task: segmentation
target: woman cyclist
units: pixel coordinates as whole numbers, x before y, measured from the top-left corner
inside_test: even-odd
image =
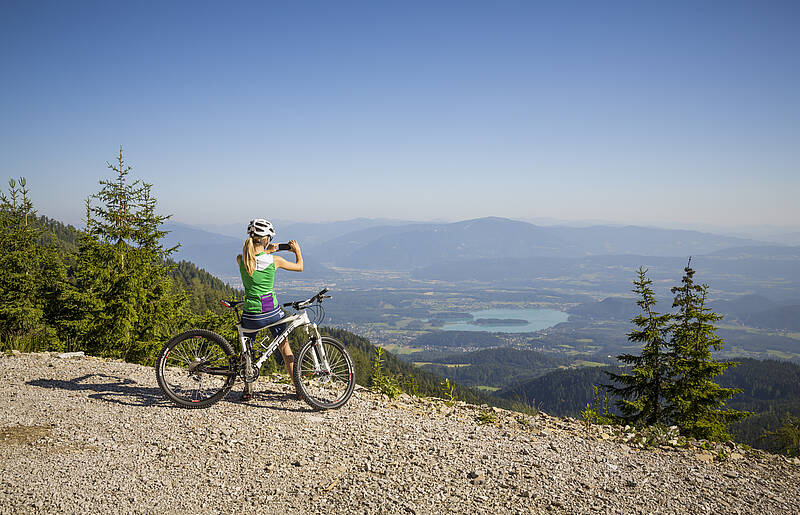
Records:
[[[293,263],[273,254],[277,249],[277,245],[270,243],[275,234],[272,224],[264,219],[255,219],[250,221],[247,231],[250,237],[244,242],[242,254],[236,257],[245,291],[245,300],[241,322],[241,328],[255,332],[243,333],[253,341],[258,330],[281,319],[285,315],[277,303],[274,291],[274,278],[276,269],[280,268],[291,271],[303,271],[303,261],[300,247],[296,240],[291,240],[289,244],[295,255],[295,262]],[[293,378],[293,369],[294,357],[287,338],[279,346],[288,375]],[[269,327],[274,338],[285,330],[285,324]],[[249,400],[249,395],[245,393],[242,400]]]

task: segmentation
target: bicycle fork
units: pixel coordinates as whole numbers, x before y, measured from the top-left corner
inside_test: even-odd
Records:
[[[314,369],[317,371],[324,372],[327,376],[331,372],[320,334],[315,323],[311,323],[312,327],[315,335],[316,335],[315,342],[313,346],[313,351],[311,354],[314,365]]]

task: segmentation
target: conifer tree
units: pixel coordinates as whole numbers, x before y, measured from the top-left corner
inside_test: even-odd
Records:
[[[633,291],[640,297],[637,303],[642,312],[631,321],[639,328],[628,334],[628,341],[643,345],[641,355],[625,354],[618,356],[619,360],[631,366],[630,372],[617,374],[606,372],[610,379],[622,386],[606,385],[607,390],[618,398],[617,405],[625,421],[635,425],[651,425],[666,422],[665,401],[664,395],[670,379],[668,356],[666,349],[668,328],[671,318],[671,314],[659,314],[655,309],[656,301],[651,287],[652,281],[646,277],[647,270],[640,266]]]
[[[800,456],[800,417],[794,416],[787,413],[779,430],[767,432],[766,436],[773,438],[773,451],[790,456],[795,457]]]
[[[50,316],[58,307],[61,288],[66,279],[66,272],[56,247],[52,242],[44,243],[46,233],[36,216],[25,177],[18,180],[9,180],[8,196],[0,193],[0,283],[0,339],[16,348],[32,351],[59,347]]]
[[[169,217],[156,215],[156,201],[151,192],[152,184],[129,180],[130,166],[125,165],[121,147],[116,164],[108,163],[108,167],[115,175],[114,180],[100,180],[101,190],[86,200],[86,233],[80,241],[74,274],[76,287],[72,292],[68,302],[74,316],[64,324],[74,337],[84,339],[88,351],[96,353],[145,360],[158,349],[159,343],[169,335],[184,316],[185,294],[176,287],[170,276],[171,264],[165,260],[176,248],[163,248],[161,241],[166,232],[160,226]]]
[[[727,424],[745,417],[748,413],[724,408],[725,402],[742,390],[733,388],[723,388],[713,382],[713,378],[723,373],[726,369],[740,363],[712,360],[711,349],[722,350],[724,341],[716,335],[715,323],[723,317],[712,312],[706,305],[708,286],[695,284],[693,277],[695,272],[691,267],[691,258],[685,269],[681,285],[670,289],[674,296],[673,308],[678,308],[678,312],[673,315],[673,322],[670,328],[671,338],[669,344],[671,357],[670,366],[673,379],[666,392],[670,407],[670,418],[680,429],[683,434],[701,439],[722,440],[731,438],[726,429]]]
[[[5,339],[25,334],[29,332],[39,325],[43,314],[43,307],[39,294],[43,257],[37,242],[41,232],[38,227],[30,223],[36,217],[25,178],[20,178],[18,182],[13,179],[9,180],[8,196],[0,192],[0,282],[0,332]]]

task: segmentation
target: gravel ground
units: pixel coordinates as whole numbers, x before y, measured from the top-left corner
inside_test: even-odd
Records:
[[[459,403],[451,408],[440,401],[404,397],[395,401],[358,389],[349,403],[340,410],[316,413],[295,398],[290,385],[260,380],[254,401],[237,402],[237,390],[208,410],[188,410],[174,407],[162,398],[152,368],[88,357],[63,359],[50,354],[24,354],[0,357],[0,513],[417,513],[800,513],[800,462],[727,444],[702,449],[696,445],[642,449],[629,444],[631,435],[613,433],[613,429],[540,414],[531,416]]]

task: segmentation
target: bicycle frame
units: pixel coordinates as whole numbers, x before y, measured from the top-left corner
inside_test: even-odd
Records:
[[[316,323],[311,322],[305,310],[304,309],[294,314],[287,316],[274,323],[257,330],[251,330],[243,329],[240,324],[236,324],[242,354],[248,351],[247,346],[248,337],[244,336],[245,332],[254,332],[264,330],[277,325],[283,324],[287,324],[285,330],[271,341],[267,346],[263,353],[254,366],[259,370],[263,364],[277,349],[279,342],[286,340],[291,332],[300,327],[310,326],[313,331],[313,336],[315,340],[315,353],[312,353],[315,369],[320,370],[320,368],[326,372],[330,372],[330,367],[323,347],[321,344],[321,336],[318,330]],[[261,348],[270,337],[269,332],[258,344]]]

